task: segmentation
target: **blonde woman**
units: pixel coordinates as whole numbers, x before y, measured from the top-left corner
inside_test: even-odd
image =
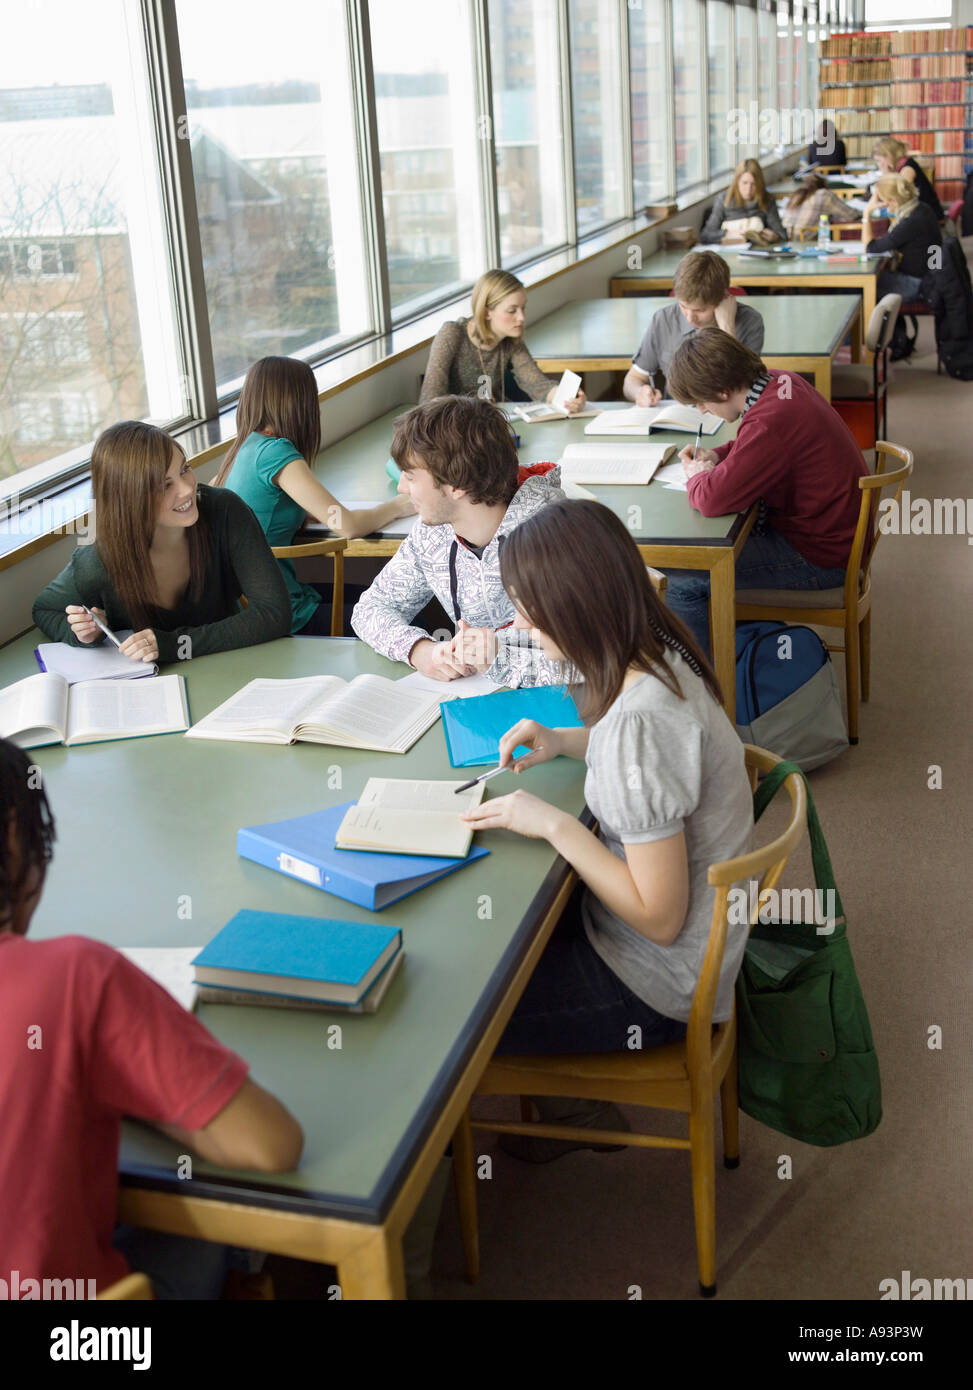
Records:
[[[932,209],[918,199],[916,185],[899,174],[885,174],[877,180],[863,216],[863,226],[867,229],[869,221],[881,206],[887,207],[892,216],[891,226],[885,235],[868,241],[868,253],[896,252],[895,264],[879,273],[877,287],[879,296],[891,293],[898,293],[907,301],[922,297],[921,290],[922,280],[933,267],[930,263],[932,248],[942,247],[942,237],[938,221]]]
[[[930,208],[938,220],[943,219],[943,209],[927,176],[915,159],[909,156],[905,144],[892,136],[880,138],[873,147],[872,154],[880,173],[884,175],[896,173],[913,185],[918,200]]]
[[[445,323],[434,338],[420,397],[420,404],[443,395],[475,395],[501,403],[507,399],[507,370],[530,401],[552,401],[556,386],[540,371],[524,343],[526,292],[519,279],[506,271],[490,270],[475,283],[471,298],[472,316]],[[569,413],[579,412],[586,403],[583,391],[564,404]]]
[[[746,159],[737,164],[731,184],[726,193],[719,196],[700,234],[701,242],[710,244],[725,241],[742,241],[747,231],[757,231],[763,241],[771,242],[787,240],[786,233],[780,219],[775,199],[767,190],[762,168],[755,159]]]

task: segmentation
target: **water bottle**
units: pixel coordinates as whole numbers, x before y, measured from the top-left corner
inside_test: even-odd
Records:
[[[829,250],[831,242],[830,225],[828,216],[822,213],[819,217],[817,242],[819,249]]]

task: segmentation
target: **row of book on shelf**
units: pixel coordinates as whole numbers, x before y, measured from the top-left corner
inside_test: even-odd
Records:
[[[820,47],[820,59],[857,58],[879,58],[894,54],[924,54],[960,52],[973,49],[973,25],[956,28],[937,28],[921,30],[903,30],[885,34],[863,33],[834,35],[823,41]]]

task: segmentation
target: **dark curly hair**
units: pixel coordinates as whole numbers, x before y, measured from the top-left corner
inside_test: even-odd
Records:
[[[10,741],[0,739],[0,806],[3,810],[3,818],[0,822],[0,929],[8,928],[33,872],[39,869],[44,872],[52,857],[55,834],[54,820],[43,787],[31,785],[33,765],[27,755]],[[9,838],[12,826],[18,853],[11,856]]]

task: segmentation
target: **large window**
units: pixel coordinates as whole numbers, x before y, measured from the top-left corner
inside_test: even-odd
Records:
[[[479,140],[490,138],[488,117],[477,110],[473,76],[471,4],[466,0],[424,0],[419,24],[415,7],[396,0],[369,0],[369,5],[391,305],[397,318],[416,312],[424,304],[475,279],[485,267]]]
[[[761,156],[770,153],[780,141],[778,116],[779,112],[777,88],[777,26],[775,13],[764,8],[757,11],[758,31],[758,97],[760,110],[759,131],[759,148]]]
[[[624,160],[621,92],[619,78],[621,67],[619,9],[614,0],[569,0],[570,55],[571,59],[575,192],[579,235],[624,215],[627,202],[623,176]]]
[[[701,69],[703,18],[703,10],[699,0],[671,0],[672,28],[675,175],[677,193],[702,180],[704,168],[704,137],[702,123],[702,73]]]
[[[794,107],[796,101],[791,53],[790,0],[777,0],[777,33],[776,37],[778,105],[782,112]],[[797,142],[800,138],[799,134],[784,130],[783,139],[788,144]]]
[[[707,11],[708,99],[709,109],[709,176],[713,178],[729,170],[734,165],[734,156],[729,137],[729,127],[734,69],[732,35],[732,5],[726,0],[709,0]]]
[[[148,84],[136,8],[121,0],[99,0],[97,20],[75,0],[42,0],[5,9],[0,57],[0,494],[13,490],[11,479],[91,442],[97,432],[121,418],[168,421],[188,413],[185,373],[175,317],[168,247],[148,100]]]
[[[669,67],[666,57],[665,10],[664,0],[642,0],[641,4],[628,9],[634,206],[637,211],[646,205],[667,199],[674,191],[670,175],[669,94]]]
[[[756,15],[754,10],[744,5],[735,5],[736,89],[736,103],[737,120],[731,130],[732,155],[734,166],[743,159],[756,154],[759,122],[756,83]]]
[[[504,266],[567,241],[559,43],[556,7],[547,0],[489,0],[489,19],[501,259]]]
[[[816,3],[808,4],[804,53],[805,57],[805,104],[812,109],[816,107],[818,92],[818,20]]]
[[[218,387],[231,390],[252,362],[264,356],[316,353],[329,343],[371,330],[348,53],[342,0],[275,0],[270,24],[264,0],[178,0],[177,12],[209,318]]]

